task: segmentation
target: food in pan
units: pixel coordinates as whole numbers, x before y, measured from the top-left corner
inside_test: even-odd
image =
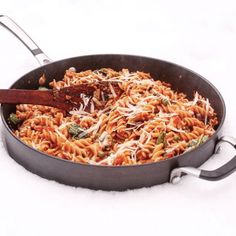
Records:
[[[158,80],[154,80],[149,73],[139,72],[130,72],[126,68],[118,72],[108,68],[91,71],[76,72],[75,67],[66,70],[63,80],[57,81],[53,80],[49,85],[54,89],[86,83],[93,83],[99,81],[109,81],[109,89],[106,93],[98,89],[94,93],[92,97],[81,94],[83,102],[79,107],[73,109],[69,114],[56,108],[39,105],[22,104],[16,105],[16,113],[10,115],[9,120],[16,128],[14,132],[16,136],[28,145],[38,150],[53,156],[79,163],[85,163],[99,165],[132,165],[156,162],[177,156],[198,146],[209,138],[215,131],[215,127],[218,122],[217,117],[208,99],[200,95],[197,91],[193,91],[193,99],[188,99],[185,94],[174,91],[168,83]],[[40,79],[40,89],[46,89],[41,86],[44,79]]]

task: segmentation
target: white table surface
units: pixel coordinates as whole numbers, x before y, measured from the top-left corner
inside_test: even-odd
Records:
[[[67,0],[51,1],[47,0],[35,1],[24,0],[18,1],[0,1],[0,14],[9,15],[23,27],[49,56],[55,60],[80,55],[102,53],[122,53],[149,56],[163,59],[183,65],[201,74],[214,84],[222,94],[225,100],[227,108],[227,115],[224,127],[224,134],[236,136],[236,94],[234,85],[236,65],[236,8],[235,1],[189,1],[185,0],[173,1],[121,1],[85,1]],[[127,235],[236,235],[236,223],[235,219],[236,209],[236,173],[219,182],[208,182],[187,176],[177,185],[165,184],[148,188],[123,192],[105,192],[65,186],[39,177],[27,171],[10,158],[3,147],[1,135],[0,144],[0,236],[27,235]],[[0,88],[7,88],[20,76],[38,66],[36,61],[20,42],[5,30],[0,27]],[[213,169],[228,160],[236,153],[229,145],[225,144],[225,158],[214,157],[204,164],[202,168]]]

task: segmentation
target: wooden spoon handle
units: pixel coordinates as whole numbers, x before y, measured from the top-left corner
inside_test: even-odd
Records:
[[[0,103],[6,103],[21,104],[19,103],[28,104],[47,105],[52,105],[56,102],[53,99],[53,95],[52,90],[43,91],[35,90],[7,89],[0,89]]]

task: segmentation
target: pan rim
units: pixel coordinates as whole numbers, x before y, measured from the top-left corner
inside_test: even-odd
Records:
[[[78,163],[56,157],[35,149],[26,144],[14,135],[13,131],[10,128],[6,120],[3,115],[4,105],[2,103],[0,109],[2,122],[4,127],[16,141],[21,143],[24,146],[32,151],[40,154],[46,158],[51,158],[58,161],[69,164],[79,166],[84,166],[92,168],[99,168],[103,169],[103,168],[107,169],[113,168],[118,169],[123,168],[127,169],[128,168],[132,168],[136,167],[141,168],[147,166],[153,165],[157,165],[171,161],[173,161],[180,158],[184,158],[185,156],[190,155],[194,152],[198,151],[209,142],[216,138],[222,127],[225,121],[226,113],[226,106],[223,97],[217,88],[209,81],[206,78],[192,70],[183,66],[169,61],[151,57],[137,55],[123,54],[87,54],[89,55],[84,55],[71,57],[62,59],[55,61],[53,61],[45,65],[40,66],[28,72],[23,75],[13,83],[10,87],[10,89],[19,81],[24,77],[36,70],[52,64],[64,61],[71,59],[87,57],[102,56],[109,56],[109,57],[113,56],[136,57],[145,59],[150,60],[154,60],[180,68],[184,70],[194,74],[205,82],[210,85],[212,89],[216,92],[222,104],[223,115],[219,124],[213,135],[205,142],[201,144],[197,147],[191,150],[181,154],[168,159],[157,161],[159,162],[153,162],[141,164],[124,165],[118,166],[99,165],[84,163]]]

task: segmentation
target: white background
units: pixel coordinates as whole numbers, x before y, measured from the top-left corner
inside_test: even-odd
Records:
[[[23,27],[49,56],[55,60],[80,55],[102,53],[123,53],[149,56],[168,60],[185,66],[201,74],[214,84],[220,91],[225,99],[227,110],[227,115],[224,127],[224,134],[236,136],[236,95],[234,81],[236,72],[236,8],[235,1],[209,1],[205,0],[191,1],[184,0],[172,1],[154,1],[149,0],[139,1],[88,1],[65,0],[51,1],[47,0],[35,1],[20,0],[22,1],[0,0],[0,14],[8,14]],[[236,207],[236,174],[232,175],[226,179],[218,182],[208,182],[187,176],[177,185],[166,184],[142,189],[123,192],[112,192],[94,191],[86,189],[69,187],[43,179],[27,171],[10,158],[3,147],[1,135],[0,142],[0,236],[29,235],[141,235],[236,235],[236,225],[235,221]],[[37,63],[24,46],[5,30],[0,27],[0,88],[8,88],[15,80],[28,71],[37,67]],[[201,168],[212,169],[230,159],[235,152],[229,145],[225,145],[225,154],[224,158],[214,157]]]

